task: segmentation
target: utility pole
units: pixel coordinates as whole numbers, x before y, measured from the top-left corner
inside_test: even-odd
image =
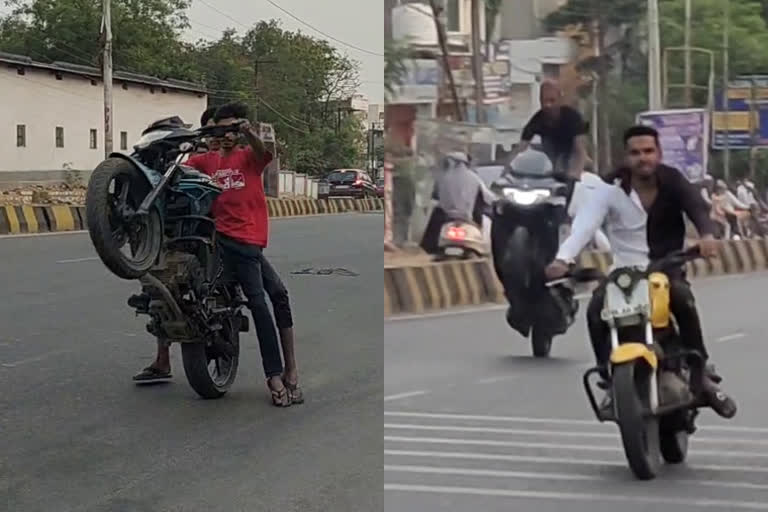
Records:
[[[476,122],[483,125],[486,121],[484,105],[483,63],[481,49],[480,26],[480,0],[471,0],[471,7],[472,41],[473,59],[472,63],[475,85],[475,96]]]
[[[659,17],[658,0],[648,0],[648,54],[649,98],[649,110],[660,110],[662,107],[661,94],[661,70],[659,23]]]
[[[607,171],[599,168],[601,163],[599,148],[600,148],[599,139],[599,110],[600,106],[599,93],[599,86],[600,74],[592,71],[592,107],[591,126],[593,150],[593,157],[599,174]],[[596,58],[600,58],[600,54],[599,33],[600,29],[598,21],[592,22],[592,34],[593,50]]]
[[[456,120],[460,122],[464,120],[464,118],[459,100],[455,82],[453,76],[448,57],[447,39],[443,25],[440,19],[441,8],[437,4],[437,0],[429,0],[430,6],[432,10],[442,56],[442,61],[445,75],[447,76],[454,104]]]
[[[111,19],[111,0],[102,0],[103,13],[102,26],[103,48],[103,64],[102,75],[104,91],[104,134],[105,158],[113,151],[113,114],[112,77],[113,72],[112,59],[112,42]]]
[[[725,116],[724,151],[724,177],[726,182],[730,182],[730,160],[729,129],[729,36],[730,14],[730,0],[724,0],[724,12],[723,49],[724,53],[723,58],[723,107]]]
[[[684,34],[685,40],[684,44],[685,48],[685,103],[687,107],[691,107],[693,103],[692,94],[692,76],[691,53],[691,0],[685,0],[685,30]]]
[[[257,98],[254,104],[254,121],[258,123],[258,104],[260,100],[259,97],[259,64],[272,64],[278,62],[275,60],[264,60],[256,59],[254,63],[254,92]]]

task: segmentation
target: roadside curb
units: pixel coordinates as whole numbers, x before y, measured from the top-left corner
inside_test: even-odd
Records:
[[[389,317],[404,314],[417,314],[470,306],[505,303],[503,289],[495,274],[492,263],[488,258],[473,260],[421,263],[398,265],[389,265],[384,268],[384,316]],[[763,239],[729,241],[722,244],[719,257],[712,261],[698,260],[687,265],[687,270],[690,278],[749,273],[768,270],[768,242]],[[579,257],[579,266],[597,268],[604,272],[609,268],[612,259],[610,253],[586,252]]]
[[[0,235],[30,234],[77,231],[87,230],[85,206],[75,205],[0,205]],[[270,199],[268,201],[268,210],[270,218],[276,218],[327,215],[360,212],[383,211],[383,200],[378,198],[374,199],[335,199],[327,200],[305,199]]]

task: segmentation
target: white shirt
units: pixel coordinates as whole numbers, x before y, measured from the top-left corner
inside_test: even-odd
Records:
[[[575,183],[574,188],[568,208],[568,215],[573,219],[580,210],[590,201],[592,196],[597,188],[601,187],[608,186],[598,175],[584,171],[581,175],[580,180]],[[594,238],[595,243],[599,251],[610,251],[610,244],[606,236],[602,230],[598,229]]]
[[[618,185],[603,184],[603,186],[597,186],[590,196],[590,201],[582,205],[576,213],[570,236],[564,241],[559,250],[556,259],[572,263],[602,226],[613,251],[613,268],[632,266],[644,268],[649,264],[649,249],[647,241],[647,214],[636,192],[633,189],[629,195]]]

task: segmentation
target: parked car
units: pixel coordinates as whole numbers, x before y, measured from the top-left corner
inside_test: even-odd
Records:
[[[382,198],[384,197],[384,179],[385,178],[381,177],[377,179],[376,183],[377,197]]]
[[[364,171],[353,169],[339,169],[329,174],[327,178],[329,185],[329,197],[345,197],[360,198],[377,197],[377,192],[376,187],[370,177]]]

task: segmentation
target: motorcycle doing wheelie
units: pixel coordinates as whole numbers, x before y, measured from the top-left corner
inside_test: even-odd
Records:
[[[237,374],[239,358],[239,334],[248,330],[247,317],[241,312],[244,304],[238,289],[226,282],[217,249],[215,224],[210,214],[213,201],[222,191],[209,176],[180,163],[186,155],[196,150],[207,136],[220,136],[239,129],[238,125],[208,127],[190,131],[177,116],[155,122],[144,131],[132,154],[113,153],[94,170],[89,182],[86,199],[87,224],[92,242],[104,265],[118,277],[129,280],[138,279],[142,285],[142,293],[131,297],[127,302],[136,312],[151,317],[146,330],[161,340],[181,343],[184,368],[189,385],[203,398],[219,398],[229,390]]]
[[[646,480],[654,478],[660,469],[661,459],[672,464],[682,463],[687,456],[689,435],[694,433],[698,409],[708,405],[704,393],[705,361],[699,352],[684,348],[670,310],[670,281],[665,271],[677,268],[701,256],[697,246],[684,251],[677,251],[643,269],[633,268],[616,268],[607,277],[604,306],[600,317],[610,326],[611,352],[608,369],[612,396],[612,408],[601,408],[596,401],[590,377],[599,373],[599,367],[590,368],[583,376],[583,383],[591,406],[598,420],[614,422],[618,425],[626,458],[636,478]],[[570,273],[567,278],[550,282],[550,286],[561,284],[565,281],[587,281],[599,279],[592,268]]]
[[[554,259],[560,243],[562,228],[568,219],[567,204],[573,185],[555,172],[552,163],[545,153],[530,149],[515,156],[504,174],[492,184],[491,190],[500,197],[495,203],[492,210],[491,240],[494,267],[504,289],[509,305],[507,320],[510,326],[527,339],[530,334],[533,356],[548,357],[554,336],[564,334],[573,322],[578,309],[578,303],[567,290],[561,290],[557,298],[546,288],[545,263]]]

